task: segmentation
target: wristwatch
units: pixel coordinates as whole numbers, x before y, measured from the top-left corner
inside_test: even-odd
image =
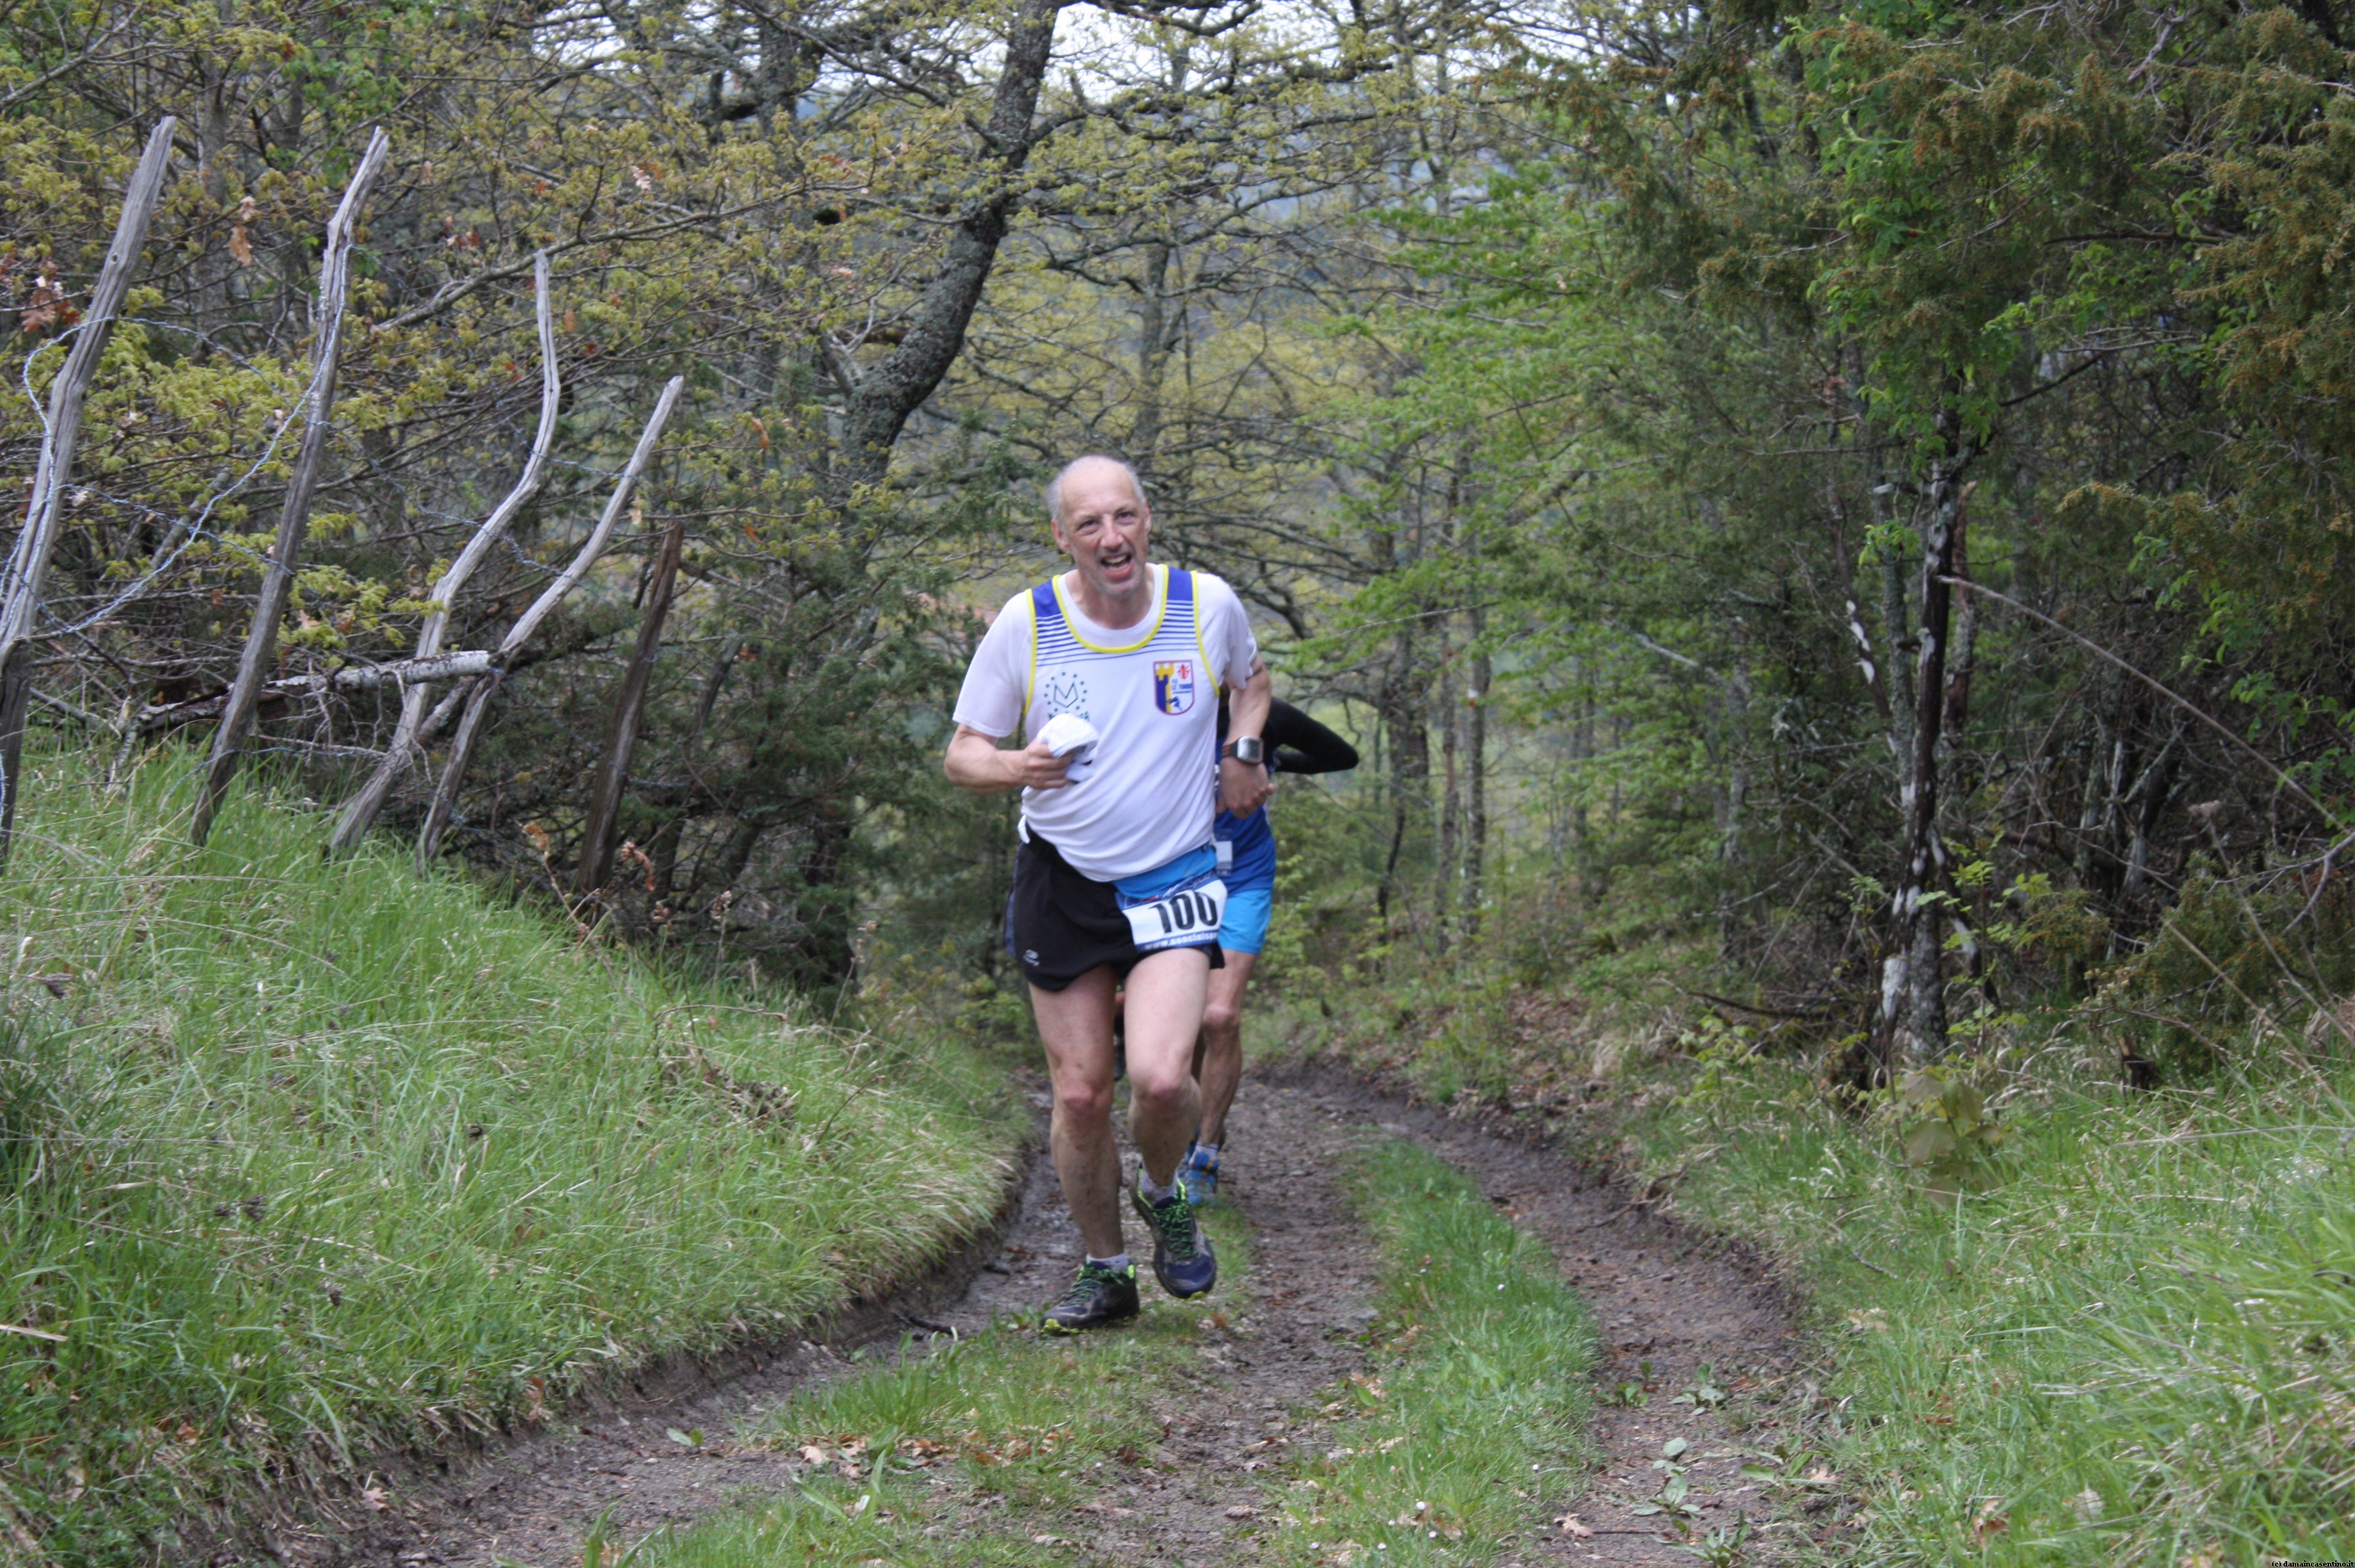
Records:
[[[1244,736],[1227,743],[1221,754],[1252,764],[1263,763],[1264,754],[1263,741],[1260,736]]]

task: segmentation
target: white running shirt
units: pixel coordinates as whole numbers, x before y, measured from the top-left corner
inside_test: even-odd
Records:
[[[1258,653],[1246,612],[1231,589],[1215,576],[1155,565],[1153,607],[1138,625],[1115,631],[1095,625],[1080,613],[1066,575],[1014,596],[989,629],[971,661],[954,712],[955,721],[997,740],[1022,727],[1027,743],[1055,713],[1069,711],[1087,720],[1100,732],[1082,780],[1060,790],[1022,792],[1023,819],[1029,829],[1054,845],[1068,863],[1092,880],[1110,881],[1155,869],[1210,841],[1217,783],[1217,696],[1219,686],[1240,687],[1248,677]]]

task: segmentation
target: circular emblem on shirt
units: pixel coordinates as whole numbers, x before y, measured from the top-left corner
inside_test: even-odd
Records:
[[[1047,716],[1050,718],[1060,713],[1070,713],[1082,718],[1088,718],[1088,689],[1085,682],[1074,672],[1063,670],[1052,673],[1047,683],[1044,695]]]

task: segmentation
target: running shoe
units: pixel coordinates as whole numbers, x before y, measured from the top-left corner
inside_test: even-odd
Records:
[[[1214,1155],[1205,1155],[1198,1145],[1189,1143],[1188,1150],[1176,1176],[1176,1183],[1192,1205],[1199,1209],[1215,1201],[1219,1179],[1219,1157]]]
[[[1159,1204],[1148,1200],[1142,1189],[1143,1172],[1140,1166],[1139,1187],[1132,1189],[1133,1205],[1152,1231],[1155,1240],[1154,1271],[1160,1284],[1170,1296],[1184,1301],[1209,1294],[1217,1280],[1217,1266],[1210,1244],[1200,1230],[1192,1206],[1181,1186]]]
[[[1055,1334],[1076,1334],[1136,1317],[1141,1305],[1134,1264],[1116,1269],[1091,1261],[1084,1261],[1071,1287],[1062,1299],[1046,1310],[1041,1326],[1045,1332]]]

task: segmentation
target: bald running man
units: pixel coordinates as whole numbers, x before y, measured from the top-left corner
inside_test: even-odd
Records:
[[[1216,1283],[1216,1260],[1177,1177],[1202,1110],[1192,1065],[1226,905],[1211,826],[1218,809],[1247,817],[1272,788],[1265,767],[1233,756],[1239,741],[1257,741],[1268,717],[1272,688],[1240,599],[1217,577],[1150,563],[1151,508],[1135,470],[1117,458],[1093,453],[1071,461],[1045,488],[1050,532],[1072,569],[1010,599],[976,649],[960,695],[944,767],[953,783],[981,794],[1020,789],[1023,801],[1009,932],[1028,984],[1052,1084],[1051,1156],[1086,1252],[1071,1290],[1044,1314],[1044,1329],[1072,1334],[1134,1317],[1141,1303],[1119,1216],[1120,1162],[1113,1130],[1114,994],[1124,979],[1131,1132],[1140,1156],[1131,1201],[1154,1240],[1154,1272],[1166,1292],[1183,1300],[1207,1294]],[[1218,691],[1231,690],[1229,754],[1220,757]]]

